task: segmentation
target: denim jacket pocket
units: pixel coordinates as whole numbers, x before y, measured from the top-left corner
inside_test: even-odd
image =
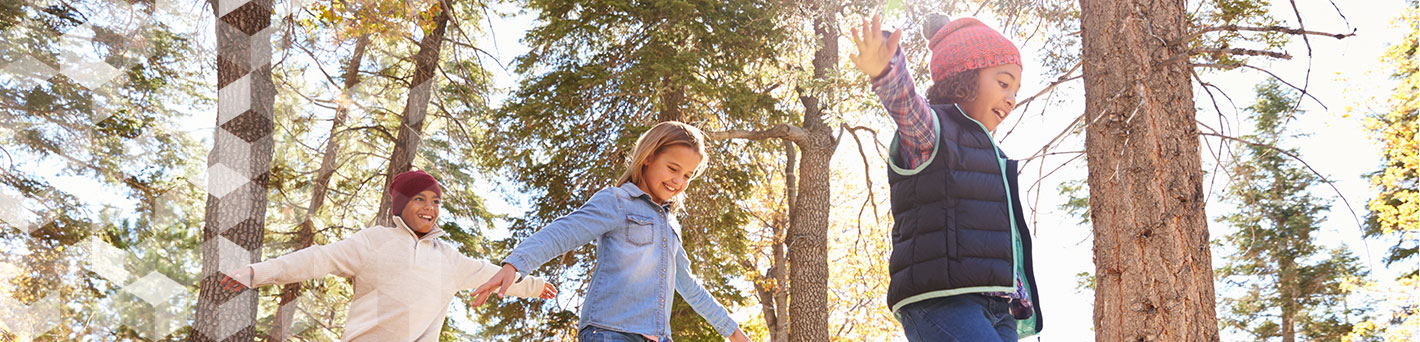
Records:
[[[628,214],[627,218],[626,233],[626,240],[632,244],[638,246],[645,246],[650,244],[654,238],[654,222],[651,218],[634,214]]]

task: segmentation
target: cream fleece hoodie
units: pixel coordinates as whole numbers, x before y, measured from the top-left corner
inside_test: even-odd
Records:
[[[354,279],[354,291],[342,341],[437,341],[445,320],[446,311],[458,291],[475,288],[488,280],[500,269],[499,265],[465,256],[453,246],[436,238],[446,234],[436,226],[421,238],[416,236],[399,217],[395,217],[396,227],[377,226],[364,229],[345,239],[334,243],[306,248],[284,256],[251,265],[253,286],[298,282],[331,274]],[[544,280],[529,276],[511,286],[506,294],[521,297],[537,297],[543,290]]]

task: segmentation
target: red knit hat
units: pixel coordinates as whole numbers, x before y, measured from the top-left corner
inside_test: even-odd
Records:
[[[949,22],[937,29],[930,37],[929,46],[932,52],[930,69],[933,81],[938,82],[963,71],[992,67],[1007,64],[1021,65],[1021,58],[1017,47],[1000,33],[974,18],[960,18]],[[929,30],[940,24],[928,23]]]
[[[399,216],[411,198],[426,190],[434,191],[436,195],[441,195],[441,190],[436,179],[430,175],[422,171],[417,170],[404,172],[394,177],[390,185],[390,192],[393,198],[392,215]]]

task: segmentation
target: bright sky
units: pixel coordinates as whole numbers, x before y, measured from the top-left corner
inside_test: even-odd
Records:
[[[1306,112],[1292,125],[1295,130],[1312,134],[1294,141],[1310,165],[1336,182],[1336,186],[1349,201],[1357,216],[1365,214],[1365,202],[1375,194],[1361,175],[1379,167],[1378,150],[1367,137],[1355,115],[1347,117],[1347,108],[1380,108],[1394,84],[1377,59],[1388,44],[1398,41],[1404,31],[1391,25],[1392,18],[1406,5],[1402,0],[1336,2],[1315,0],[1297,1],[1309,30],[1344,32],[1349,30],[1332,6],[1338,6],[1358,35],[1342,40],[1315,36],[1311,40],[1315,57],[1312,61],[1311,92],[1329,107],[1325,109],[1308,99],[1301,107]],[[1036,212],[1039,224],[1034,226],[1036,267],[1047,323],[1042,340],[1082,341],[1092,339],[1092,297],[1076,291],[1077,273],[1094,271],[1089,228],[1071,224],[1076,221],[1055,208],[1064,200],[1056,192],[1056,183],[1084,177],[1083,164],[1046,178]],[[1077,100],[1049,109],[1050,115],[1040,116],[1038,103],[1030,112],[1015,112],[1003,127],[1020,126],[1002,145],[1009,155],[1019,158],[1034,154],[1043,144],[1083,110],[1083,98],[1078,82],[1062,87],[1055,97]],[[1336,200],[1317,240],[1327,246],[1347,245],[1369,264],[1375,278],[1392,278],[1395,273],[1377,262],[1390,241],[1361,241],[1358,227],[1343,202]],[[532,16],[525,14],[508,18],[497,16],[487,19],[496,30],[481,40],[479,46],[488,47],[504,66],[528,49],[518,41],[531,24]],[[1253,104],[1253,87],[1266,75],[1240,70],[1204,75],[1209,81],[1225,89],[1240,108]],[[83,177],[60,177],[56,185],[84,196],[88,202],[116,204],[121,210],[133,207],[118,189],[105,186]],[[1290,82],[1301,85],[1308,64],[1306,51],[1298,39],[1289,49],[1294,59],[1263,65]],[[1037,74],[1043,70],[1035,57],[1039,42],[1024,47],[1028,80],[1021,93],[1034,94],[1054,76]],[[485,199],[495,213],[519,215],[527,208],[525,199],[508,200],[494,196]],[[209,113],[196,115],[187,131],[210,142],[212,119]],[[517,76],[510,70],[493,70],[497,87],[515,89]],[[1236,209],[1211,197],[1206,211],[1212,219]],[[1289,4],[1280,0],[1272,12],[1277,19],[1296,23]],[[839,161],[858,158],[853,143],[844,143],[835,159]],[[198,33],[203,44],[211,46],[211,20],[204,20]],[[1221,224],[1210,223],[1211,237],[1218,238],[1230,231]],[[1040,163],[1035,163],[1022,174],[1022,180],[1036,179]],[[1206,94],[1197,89],[1194,94],[1200,108],[1210,108]],[[1331,188],[1320,187],[1313,190],[1319,197],[1336,198]],[[1049,157],[1044,167],[1048,171],[1069,157]],[[839,167],[835,172],[861,173],[856,167]],[[493,9],[502,13],[519,11],[501,4]],[[1217,195],[1225,186],[1221,178],[1211,188]],[[1074,144],[1059,148],[1063,151],[1079,150],[1079,138]],[[467,315],[454,311],[449,316],[465,322]],[[1229,115],[1233,106],[1226,103],[1219,106]],[[889,17],[886,26],[903,26]],[[209,18],[210,8],[195,9]],[[1246,125],[1230,117],[1232,127]],[[1199,115],[1215,122],[1211,112]],[[845,55],[851,44],[842,44]],[[1034,195],[1025,195],[1028,201],[1035,201]],[[502,101],[501,91],[493,101]],[[491,232],[494,238],[505,232]],[[876,127],[889,132],[892,127]]]
[[[1292,142],[1312,167],[1336,182],[1336,186],[1349,201],[1357,216],[1365,215],[1365,202],[1375,194],[1361,175],[1379,168],[1378,148],[1368,139],[1355,115],[1347,117],[1347,108],[1379,108],[1395,84],[1377,61],[1387,45],[1399,40],[1403,31],[1391,26],[1391,18],[1406,5],[1400,0],[1335,3],[1358,35],[1341,40],[1312,36],[1313,54],[1310,91],[1326,105],[1325,109],[1309,99],[1300,106],[1305,113],[1292,125],[1293,130],[1312,134]],[[1077,273],[1094,271],[1089,227],[1074,225],[1075,220],[1056,208],[1064,199],[1055,193],[1059,182],[1084,178],[1084,165],[1080,161],[1045,180],[1036,213],[1040,222],[1035,228],[1035,265],[1047,322],[1041,340],[1081,341],[1093,339],[1092,296],[1076,291]],[[1049,116],[1040,116],[1039,103],[1028,113],[1015,112],[1003,127],[1021,126],[1001,144],[1010,156],[1021,158],[1031,155],[1083,110],[1083,94],[1078,81],[1061,88],[1055,97],[1079,100],[1049,109]],[[1362,258],[1379,278],[1392,278],[1394,273],[1377,261],[1389,244],[1383,241],[1362,241],[1356,222],[1344,203],[1337,200],[1323,225],[1318,241],[1325,246],[1347,245]],[[1230,105],[1219,95],[1221,106],[1234,128],[1250,126],[1233,115],[1233,108],[1250,107],[1255,96],[1252,88],[1267,76],[1258,72],[1237,70],[1204,75],[1206,79],[1227,91],[1237,106]],[[481,42],[505,64],[528,49],[518,41],[533,19],[527,14],[511,18],[492,18],[492,27],[499,28]],[[1329,1],[1304,0],[1297,3],[1307,29],[1328,32],[1350,31]],[[1295,58],[1274,63],[1252,62],[1273,71],[1288,82],[1301,86],[1307,69],[1307,51],[1298,38],[1288,49]],[[1037,92],[1055,76],[1043,74],[1035,55],[1039,45],[1038,40],[1022,50],[1027,60],[1027,73],[1037,72],[1022,88],[1023,97]],[[1219,238],[1231,230],[1211,220],[1237,209],[1216,199],[1226,185],[1226,179],[1217,179],[1208,207],[1211,237]],[[1294,27],[1296,20],[1288,2],[1277,2],[1272,15]],[[522,206],[490,197],[494,212],[517,214],[524,211]],[[1199,108],[1211,108],[1202,116],[1214,124],[1217,120],[1204,91],[1194,89]],[[495,72],[498,87],[516,88],[516,77],[511,71]],[[835,159],[858,159],[854,144],[844,143]],[[1336,193],[1326,186],[1312,189],[1318,197],[1336,198]],[[1020,179],[1037,179],[1039,162],[1024,171]],[[1047,172],[1070,156],[1048,158],[1045,167]],[[1082,138],[1076,138],[1074,144],[1061,147],[1059,151],[1080,150]],[[854,168],[838,168],[835,172],[861,172]],[[884,26],[904,26],[889,18]],[[1205,147],[1205,165],[1212,165]],[[1029,200],[1035,200],[1034,195],[1024,195]],[[516,11],[503,7],[500,12]]]

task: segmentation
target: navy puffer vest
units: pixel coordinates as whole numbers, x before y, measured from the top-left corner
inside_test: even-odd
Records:
[[[964,115],[956,105],[932,105],[938,124],[938,141],[931,157],[915,169],[903,169],[896,138],[890,153],[893,160],[889,176],[892,210],[895,221],[892,233],[893,248],[889,261],[890,283],[888,291],[888,305],[895,312],[905,305],[922,300],[966,293],[997,292],[1014,292],[1014,275],[1019,271],[1027,284],[1036,313],[1024,329],[1032,333],[1039,330],[1039,305],[1030,268],[1029,235],[1015,192],[1015,161],[1009,161],[995,145],[982,125]]]

